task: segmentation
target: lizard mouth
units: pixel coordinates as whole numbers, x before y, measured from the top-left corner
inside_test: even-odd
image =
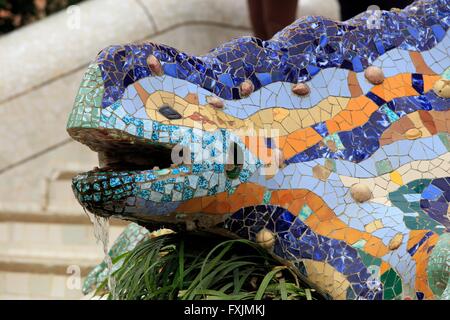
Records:
[[[88,146],[89,148],[98,153],[99,165],[84,174],[91,175],[98,173],[106,174],[114,172],[143,171],[151,171],[163,173],[175,168],[182,164],[186,166],[188,162],[185,155],[186,148],[180,148],[171,143],[149,142],[149,140],[138,138],[122,131],[111,129],[84,129],[72,128],[68,130],[70,135],[76,140]]]
[[[178,202],[172,199],[171,194],[167,194],[171,199],[163,198],[164,189],[158,189],[161,184],[172,184],[188,175],[192,172],[190,164],[183,163],[184,157],[181,150],[177,150],[179,163],[173,163],[174,150],[177,146],[176,144],[155,142],[134,136],[119,130],[96,128],[72,128],[68,129],[70,136],[98,153],[100,165],[87,172],[81,173],[74,177],[72,181],[72,187],[75,195],[82,206],[92,213],[103,216],[120,215],[131,219],[131,215],[151,213],[153,215],[163,215],[173,211]],[[154,192],[159,193],[161,197],[156,199],[152,196]],[[166,202],[166,206],[160,206],[159,201]],[[185,155],[191,152],[184,151]]]
[[[139,138],[119,130],[98,128],[69,128],[68,131],[72,138],[88,146],[99,154],[99,166],[87,172],[79,174],[72,179],[72,187],[75,195],[82,206],[92,213],[103,216],[119,216],[130,220],[140,218],[145,219],[166,216],[174,212],[181,202],[186,201],[195,197],[196,184],[191,184],[189,177],[197,176],[191,180],[197,182],[199,170],[203,170],[203,165],[191,162],[191,151],[188,147],[181,148],[178,144],[172,143],[154,142],[149,139]],[[217,165],[212,165],[211,172],[223,170],[227,179],[237,179],[243,166],[237,154],[239,152],[233,152],[233,164]],[[238,148],[235,142],[232,149]]]

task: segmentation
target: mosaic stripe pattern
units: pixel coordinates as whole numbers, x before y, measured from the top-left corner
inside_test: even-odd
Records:
[[[298,20],[267,41],[249,37],[232,40],[201,56],[192,56],[165,45],[151,43],[111,46],[101,51],[84,76],[67,127],[72,137],[99,152],[127,146],[131,158],[147,147],[152,149],[156,158],[175,146],[187,147],[190,162],[165,168],[106,170],[99,169],[76,176],[73,181],[74,193],[82,205],[95,214],[118,217],[144,224],[178,224],[201,229],[216,227],[259,243],[279,257],[291,262],[320,289],[333,299],[448,299],[449,295],[450,136],[450,3],[446,0],[419,0],[401,11],[382,12],[379,28],[368,27],[368,12],[343,23],[319,17],[306,17]],[[142,239],[143,230],[134,223],[121,239],[114,252],[131,248]],[[250,129],[277,129],[278,137],[263,136],[257,146],[250,144],[246,132]],[[231,147],[241,149],[243,162],[231,168],[216,159],[227,158]],[[275,153],[282,161],[279,168],[270,174],[267,168]],[[105,266],[99,266],[91,275],[86,286],[91,287]],[[369,68],[382,75],[381,81],[371,81]],[[301,94],[296,88],[308,89]]]

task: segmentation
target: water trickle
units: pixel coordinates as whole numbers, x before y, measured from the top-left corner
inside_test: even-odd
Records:
[[[101,242],[105,256],[104,261],[106,262],[108,270],[108,286],[112,300],[116,300],[115,289],[115,280],[112,274],[112,270],[113,266],[111,258],[108,253],[109,249],[109,218],[107,218],[95,215],[89,212],[84,208],[83,208],[85,212],[88,216],[93,225],[94,229],[94,235],[96,239],[97,243]]]

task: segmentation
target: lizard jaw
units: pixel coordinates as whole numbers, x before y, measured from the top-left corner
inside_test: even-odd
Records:
[[[137,138],[122,131],[106,129],[85,129],[71,128],[68,133],[75,139],[86,145],[99,155],[99,166],[87,172],[81,173],[74,177],[72,181],[72,188],[80,204],[89,211],[95,214],[105,216],[126,214],[125,209],[135,206],[130,203],[130,199],[137,198],[139,192],[145,192],[152,189],[152,185],[158,182],[165,182],[177,179],[182,179],[192,171],[190,165],[180,162],[176,164],[172,163],[172,144],[152,142],[144,139]],[[166,206],[167,210],[154,210],[157,215],[167,214],[172,209]],[[144,206],[149,210],[153,205],[153,201],[148,201]]]
[[[178,208],[182,203],[210,193],[203,185],[207,178],[214,174],[218,188],[215,192],[223,192],[225,188],[225,181],[239,179],[244,163],[244,153],[235,141],[229,144],[227,153],[221,153],[228,158],[225,163],[214,162],[220,158],[210,161],[194,161],[195,155],[191,149],[195,151],[198,146],[188,147],[184,144],[180,150],[180,144],[163,143],[130,135],[124,131],[102,128],[69,128],[68,133],[76,140],[86,145],[99,154],[99,166],[90,171],[78,175],[73,178],[72,185],[75,196],[83,207],[94,214],[102,216],[113,216],[128,220],[157,222],[166,225],[175,221],[178,225],[189,217],[180,217]],[[202,188],[194,188],[197,182],[202,184]],[[178,158],[173,156],[178,153]]]

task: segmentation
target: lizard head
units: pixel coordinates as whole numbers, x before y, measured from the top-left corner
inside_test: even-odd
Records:
[[[77,198],[84,208],[95,214],[160,225],[192,223],[192,218],[176,210],[184,203],[231,190],[247,180],[263,163],[250,151],[245,142],[245,134],[237,132],[244,124],[228,116],[214,103],[221,100],[214,94],[188,82],[163,74],[163,67],[153,54],[163,55],[172,48],[155,49],[152,45],[114,46],[101,51],[96,60],[90,64],[85,74],[66,128],[70,136],[98,153],[99,167],[74,177],[72,187]],[[221,221],[224,217],[213,215],[199,220],[214,224]],[[185,93],[180,96],[182,85]],[[174,86],[179,90],[174,94]],[[147,52],[141,57],[143,51]]]
[[[100,167],[73,178],[73,188],[80,203],[94,214],[138,221],[145,226],[190,227],[204,228],[211,232],[229,234],[256,242],[296,269],[332,297],[340,299],[395,299],[416,294],[418,299],[445,296],[446,269],[439,263],[448,257],[448,237],[441,234],[448,229],[448,136],[448,110],[447,73],[440,75],[448,65],[441,53],[448,51],[449,1],[417,1],[400,12],[381,12],[375,28],[369,13],[342,23],[319,17],[302,17],[267,41],[246,37],[224,43],[203,56],[191,56],[166,46],[149,43],[109,47],[101,51],[84,76],[68,125],[69,135],[99,153]],[[433,176],[433,182],[423,179]]]

